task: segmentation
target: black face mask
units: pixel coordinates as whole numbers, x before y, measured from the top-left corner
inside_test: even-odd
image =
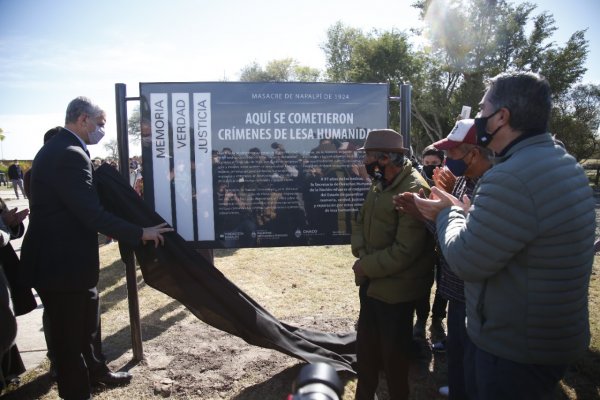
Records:
[[[493,113],[486,117],[479,117],[474,119],[474,122],[476,129],[477,144],[482,147],[487,147],[493,138],[493,135],[497,133],[502,126],[498,127],[494,132],[490,133],[487,132],[487,123],[490,118],[500,111],[500,108]]]
[[[422,168],[427,178],[431,180],[433,179],[433,172],[436,167],[439,167],[439,165],[424,165]]]
[[[368,164],[365,165],[368,175],[372,177],[374,180],[378,180],[378,181],[383,179],[385,167],[380,166],[378,161],[373,161],[372,163]]]

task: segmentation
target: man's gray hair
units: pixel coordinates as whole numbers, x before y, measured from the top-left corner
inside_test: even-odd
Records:
[[[398,167],[402,167],[404,164],[405,157],[403,153],[391,152],[381,152],[379,151],[375,152],[375,159],[380,159],[384,157],[385,156],[387,156],[392,164]]]
[[[92,118],[96,118],[104,114],[104,111],[98,106],[92,103],[92,101],[86,97],[80,96],[70,102],[67,108],[65,120],[65,124],[74,123],[83,114],[87,114]]]
[[[484,158],[491,162],[494,160],[495,156],[494,152],[488,147],[478,146],[478,147],[482,154]]]
[[[512,128],[526,134],[531,133],[543,133],[547,131],[552,106],[551,91],[550,86],[547,80],[539,74],[528,72],[511,72],[498,74],[488,82],[489,96],[488,100],[494,106],[494,111],[504,107],[510,111],[510,119],[509,123]]]
[[[495,157],[494,153],[492,150],[487,147],[471,144],[465,143],[463,143],[459,145],[459,147],[463,152],[465,154],[470,151],[474,148],[477,148],[482,155],[483,157],[489,161],[493,161]]]

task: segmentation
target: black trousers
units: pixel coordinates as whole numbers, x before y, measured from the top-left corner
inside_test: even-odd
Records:
[[[465,303],[454,300],[449,300],[448,305],[447,332],[447,339],[446,343],[448,374],[449,400],[463,400],[468,399],[465,383],[465,367],[464,362],[466,349],[472,345],[466,330],[466,307]]]
[[[93,288],[88,290],[72,291],[55,291],[40,289],[36,289],[43,303],[49,324],[48,348],[52,349],[57,375],[58,390],[61,398],[71,400],[90,399],[90,390],[89,375],[101,375],[109,370],[101,350],[101,336],[99,299],[97,289]]]
[[[438,289],[441,272],[441,268],[438,263],[435,267],[435,272],[436,292],[434,298],[434,302],[432,307],[430,307],[430,291],[428,291],[427,295],[417,301],[415,306],[417,319],[424,321],[428,320],[429,313],[431,309],[432,318],[444,319],[446,316],[446,309],[448,301],[440,295]]]
[[[408,377],[410,360],[409,359],[412,340],[412,318],[414,310],[414,301],[394,304],[389,304],[366,296],[367,283],[362,285],[360,289],[360,298],[361,306],[357,330],[357,370],[358,380],[356,394],[356,400],[373,400],[378,385],[379,371],[384,370],[391,400],[408,399],[409,392]]]

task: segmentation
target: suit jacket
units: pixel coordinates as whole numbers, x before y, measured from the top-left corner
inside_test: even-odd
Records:
[[[82,290],[95,287],[98,281],[99,271],[99,258],[97,233],[100,232],[132,246],[139,245],[143,229],[111,214],[101,206],[93,179],[93,169],[89,156],[76,136],[63,128],[54,139],[46,143],[38,153],[32,164],[29,226],[22,245],[21,258],[21,279],[24,284],[40,289],[53,290]]]

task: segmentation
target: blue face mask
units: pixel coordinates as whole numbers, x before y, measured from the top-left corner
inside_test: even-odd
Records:
[[[463,176],[468,166],[463,159],[464,157],[460,159],[456,159],[446,158],[446,167],[456,176]]]

